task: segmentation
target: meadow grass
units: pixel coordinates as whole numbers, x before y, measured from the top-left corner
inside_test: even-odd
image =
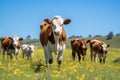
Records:
[[[54,61],[52,65],[51,64],[51,68],[47,69],[45,65],[45,61],[43,51],[43,49],[36,49],[35,52],[33,60],[27,60],[27,58],[23,59],[21,54],[20,52],[19,58],[17,61],[14,57],[12,61],[7,59],[7,57],[5,57],[5,60],[2,60],[2,54],[0,54],[0,80],[120,80],[120,63],[114,63],[113,61],[118,58],[120,57],[120,49],[117,49],[113,48],[111,49],[110,49],[106,59],[106,64],[101,64],[100,65],[99,60],[97,64],[94,64],[96,63],[90,61],[89,53],[89,49],[87,52],[86,58],[85,61],[83,61],[79,62],[77,56],[75,61],[72,60],[71,53],[71,49],[66,49],[63,58],[63,60],[60,71],[57,67],[57,61],[56,63],[57,57],[53,52],[54,60]]]

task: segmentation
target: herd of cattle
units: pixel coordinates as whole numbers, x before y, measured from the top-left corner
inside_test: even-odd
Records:
[[[54,52],[57,56],[58,54],[57,59],[58,67],[60,67],[62,60],[63,56],[66,46],[66,33],[63,26],[68,24],[72,21],[69,19],[65,19],[65,20],[60,16],[56,16],[52,19],[47,19],[49,18],[44,19],[43,23],[40,26],[41,31],[40,32],[40,42],[42,46],[43,46],[45,59],[47,67],[49,67],[50,64],[52,64],[53,60],[52,52]],[[72,56],[75,61],[75,57],[77,53],[78,58],[79,62],[81,60],[81,56],[83,61],[86,55],[87,45],[88,42],[90,45],[90,53],[91,61],[92,61],[94,57],[94,62],[98,63],[97,62],[96,56],[98,55],[100,62],[101,63],[105,63],[106,53],[107,55],[108,47],[111,46],[103,42],[98,40],[87,40],[78,38],[74,38],[70,40],[72,41],[71,42]],[[21,42],[23,39],[24,38],[20,38],[16,36],[14,37],[5,37],[1,39],[2,50],[3,54],[3,58],[4,60],[5,53],[6,51],[8,56],[9,55],[11,60],[13,57],[13,53],[16,57],[17,60],[19,54],[20,48],[21,48],[23,56],[23,59],[26,54],[27,58],[28,59],[32,59],[32,58],[34,55],[34,45],[29,45],[23,44],[21,47]]]

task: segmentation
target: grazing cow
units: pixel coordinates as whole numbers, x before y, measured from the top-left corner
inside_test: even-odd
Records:
[[[108,43],[108,45],[102,41],[97,40],[93,39],[95,40],[89,40],[90,44],[90,50],[91,54],[90,52],[91,62],[92,60],[93,55],[94,57],[94,62],[98,63],[97,62],[96,56],[98,55],[100,62],[101,64],[102,62],[105,63],[106,54],[107,54],[109,46],[110,46]]]
[[[57,55],[58,55],[57,60],[58,65],[59,69],[62,61],[62,59],[66,45],[66,33],[63,26],[64,24],[66,25],[70,23],[72,21],[69,19],[62,20],[64,19],[59,16],[55,16],[52,20],[49,19],[45,19],[43,23],[41,24],[40,29],[41,27],[40,37],[40,41],[44,49],[44,53],[46,61],[46,64],[48,68],[50,63],[51,65],[53,61],[52,51],[53,52]]]
[[[5,37],[1,39],[2,48],[3,54],[3,58],[4,60],[5,52],[6,50],[8,56],[9,54],[10,58],[11,60],[13,56],[12,55],[13,52],[16,57],[17,60],[19,54],[20,46],[21,45],[20,42],[21,40],[22,42],[23,38],[19,38],[16,36],[12,38],[10,37]]]
[[[26,55],[28,60],[33,58],[34,54],[34,45],[28,45],[24,44],[21,46],[23,57],[24,59],[24,55]]]
[[[72,38],[74,39],[71,39],[71,42],[72,54],[73,59],[75,60],[76,52],[78,56],[78,60],[80,61],[81,60],[81,56],[83,56],[82,60],[83,58],[83,62],[86,55],[87,46],[86,43],[87,43],[85,39],[76,38]]]

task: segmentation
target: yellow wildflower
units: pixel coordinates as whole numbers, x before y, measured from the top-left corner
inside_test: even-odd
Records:
[[[80,80],[84,80],[86,74],[84,73],[83,73],[80,79]]]
[[[97,75],[94,79],[94,80],[98,80],[98,79]]]

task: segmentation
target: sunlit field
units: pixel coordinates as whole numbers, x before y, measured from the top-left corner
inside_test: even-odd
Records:
[[[100,65],[99,60],[97,64],[94,64],[96,63],[90,61],[89,53],[89,49],[87,52],[86,58],[85,61],[78,62],[78,60],[77,56],[75,61],[72,60],[71,53],[71,49],[66,49],[65,53],[64,54],[63,61],[61,67],[61,68],[59,71],[58,69],[56,61],[57,57],[54,53],[54,61],[52,65],[51,64],[51,68],[47,69],[45,66],[45,61],[43,51],[43,49],[36,49],[35,52],[33,60],[27,60],[27,58],[22,59],[22,53],[20,53],[18,61],[17,59],[16,61],[15,56],[12,61],[6,58],[8,57],[6,56],[4,61],[2,58],[2,54],[0,54],[0,80],[120,80],[120,60],[116,61],[115,60],[119,58],[120,58],[120,49],[109,49],[109,51],[106,60],[106,64],[101,64]]]

